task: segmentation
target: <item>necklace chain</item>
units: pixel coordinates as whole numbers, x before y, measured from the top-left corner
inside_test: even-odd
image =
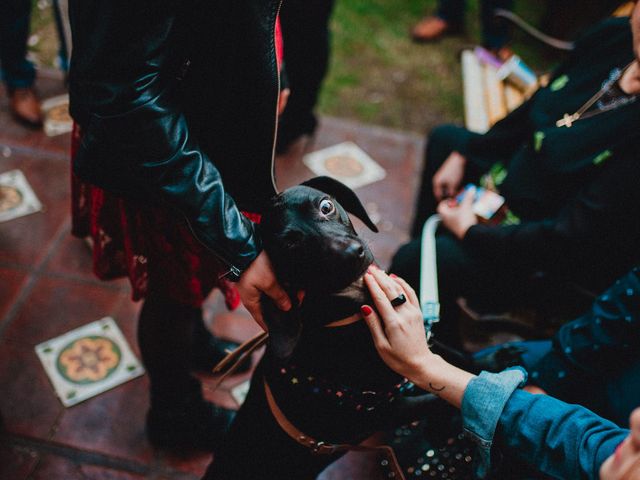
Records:
[[[575,113],[571,114],[565,113],[562,118],[556,121],[556,126],[570,128],[573,124],[575,122],[581,119],[588,118],[613,109],[620,105],[616,102],[612,102],[611,104],[604,106],[597,111],[590,114],[586,113],[591,107],[607,93],[614,84],[620,80],[620,79],[633,63],[632,61],[615,75],[605,82],[601,89],[582,105]]]

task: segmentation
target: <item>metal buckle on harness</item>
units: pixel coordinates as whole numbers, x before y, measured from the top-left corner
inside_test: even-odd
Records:
[[[336,450],[334,445],[330,445],[324,444],[326,443],[322,441],[318,441],[316,444],[311,447],[311,450],[313,454],[320,455],[324,455],[333,454]]]

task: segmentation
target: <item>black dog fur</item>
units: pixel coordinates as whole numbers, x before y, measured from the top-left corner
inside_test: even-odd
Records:
[[[263,217],[260,228],[265,248],[270,257],[279,280],[293,299],[297,291],[304,290],[306,294],[302,303],[288,312],[279,311],[267,297],[262,302],[270,337],[266,352],[253,375],[250,391],[204,479],[238,480],[312,479],[341,455],[316,455],[290,438],[277,424],[266,402],[263,379],[269,383],[279,407],[297,428],[323,442],[357,444],[378,430],[419,417],[434,397],[430,395],[415,397],[399,397],[390,402],[385,400],[369,410],[367,405],[360,409],[336,396],[336,389],[326,385],[347,386],[356,392],[389,391],[403,380],[383,363],[375,350],[367,327],[362,320],[339,328],[324,328],[325,324],[357,314],[361,305],[371,302],[361,277],[374,259],[367,245],[356,233],[346,211],[358,216],[373,232],[377,230],[355,193],[343,184],[327,177],[318,177],[279,194]],[[290,370],[294,365],[301,382],[294,384],[290,375],[281,375],[282,368]]]

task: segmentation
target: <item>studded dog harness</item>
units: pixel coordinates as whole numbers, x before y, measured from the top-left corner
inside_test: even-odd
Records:
[[[370,446],[347,444],[336,444],[322,441],[304,433],[289,421],[276,402],[271,389],[265,378],[263,378],[263,383],[266,399],[273,417],[284,432],[298,444],[310,450],[314,455],[329,455],[348,451],[365,452],[377,452],[385,456],[386,464],[390,470],[389,477],[401,480],[406,480],[393,449],[389,445]],[[240,364],[257,349],[265,344],[269,336],[268,332],[262,332],[239,346],[236,350],[232,351],[219,363],[213,368],[213,373],[222,375],[215,387],[217,389],[227,376],[233,373]],[[334,327],[341,326],[351,323],[341,320],[325,325],[325,327]],[[409,383],[405,381],[396,387],[400,390]]]

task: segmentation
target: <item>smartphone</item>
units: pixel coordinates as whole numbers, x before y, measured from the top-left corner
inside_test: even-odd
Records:
[[[501,208],[505,203],[505,199],[497,193],[482,187],[475,186],[472,184],[468,184],[460,194],[456,198],[457,202],[460,203],[468,190],[472,188],[476,189],[474,197],[473,208],[474,213],[480,218],[486,220],[490,220]]]

